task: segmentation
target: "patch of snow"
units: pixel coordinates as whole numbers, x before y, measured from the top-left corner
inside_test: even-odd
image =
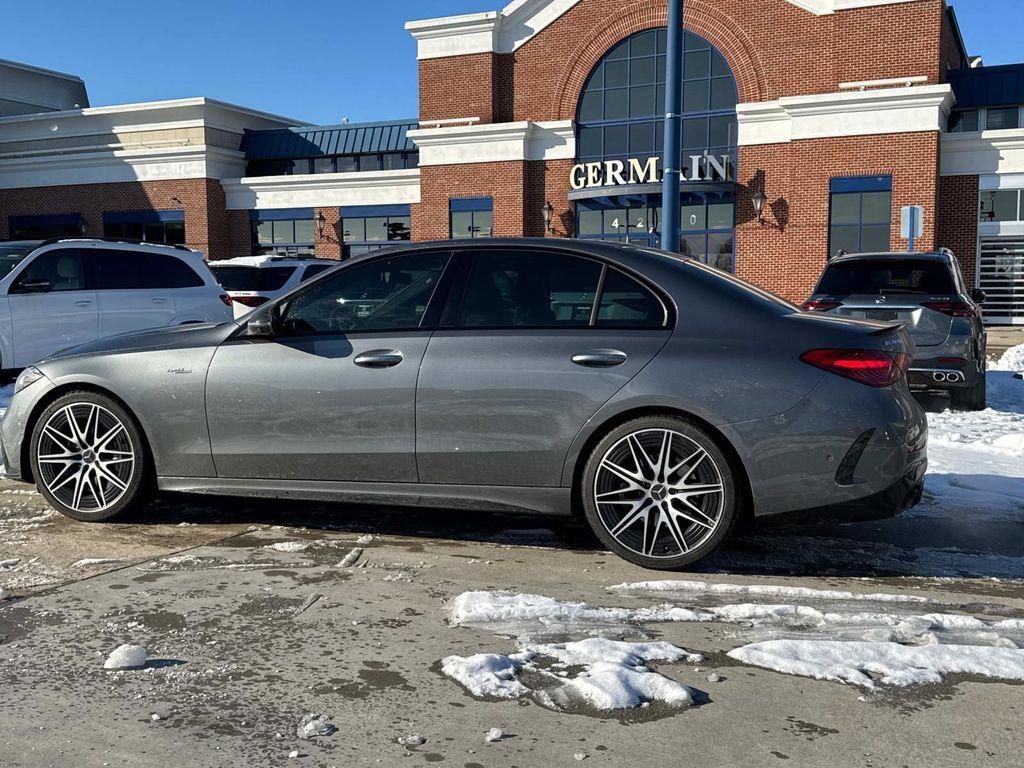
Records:
[[[316,737],[325,736],[329,736],[336,732],[337,728],[330,722],[330,718],[320,713],[308,713],[302,717],[296,729],[296,734],[299,739],[308,740]]]
[[[104,663],[104,668],[116,670],[127,669],[137,669],[145,666],[147,659],[147,652],[143,646],[127,644],[123,644],[113,651]]]
[[[362,546],[368,545],[372,542],[374,537],[370,534],[367,534],[360,537],[356,540],[356,544]]]
[[[11,594],[10,592],[0,587],[0,601],[7,599]]]
[[[474,696],[514,699],[527,695],[530,690],[517,679],[519,671],[534,657],[529,653],[522,653],[507,655],[488,653],[482,653],[464,657],[452,655],[442,660],[442,672],[460,683]]]
[[[85,567],[97,565],[109,564],[121,562],[121,559],[111,558],[83,558],[73,563],[71,567]]]
[[[928,602],[927,598],[903,594],[866,594],[835,590],[824,590],[801,587],[774,585],[741,585],[725,583],[711,583],[700,581],[674,580],[660,580],[617,584],[608,588],[612,591],[665,592],[700,593],[714,595],[772,597],[794,598],[805,599],[883,602],[924,603]]]
[[[291,759],[295,759],[299,757],[299,751],[297,750],[293,750],[288,753],[288,758]]]
[[[490,728],[485,736],[485,742],[490,743],[498,742],[503,738],[504,734],[501,728]]]
[[[296,541],[285,541],[283,542],[278,542],[264,546],[263,549],[286,553],[294,553],[303,552],[309,548],[309,544],[304,542]]]
[[[358,561],[362,555],[363,549],[359,547],[356,547],[346,554],[337,567],[345,568],[354,566]]]
[[[530,646],[526,650],[536,655],[549,656],[564,666],[587,666],[604,663],[638,668],[650,661],[658,661],[699,663],[704,660],[702,655],[690,653],[667,642],[645,642],[636,643],[610,640],[605,638],[589,638],[583,640],[558,644],[549,644]]]
[[[1024,650],[985,646],[951,646],[941,645],[907,646],[889,642],[843,642],[823,640],[772,640],[744,646],[729,652],[729,656],[744,663],[784,673],[853,684],[867,688],[875,688],[875,676],[884,684],[902,686],[924,683],[939,683],[946,674],[966,674],[1006,680],[1024,681]]]
[[[719,674],[712,672],[706,676],[707,682],[714,683],[720,682],[721,678]]]
[[[420,734],[410,734],[398,738],[397,740],[400,745],[408,747],[413,747],[420,746],[426,743],[427,739]]]

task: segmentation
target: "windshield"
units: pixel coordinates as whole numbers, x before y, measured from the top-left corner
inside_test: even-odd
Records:
[[[216,266],[211,268],[219,284],[228,291],[275,291],[282,288],[294,272],[297,267],[270,267],[266,268],[237,266]]]
[[[0,280],[5,277],[32,251],[32,247],[18,246],[7,246],[0,244]]]
[[[817,288],[817,293],[840,296],[860,295],[915,294],[937,294],[948,295],[957,293],[952,272],[948,266],[940,262],[921,260],[858,260],[828,266]]]

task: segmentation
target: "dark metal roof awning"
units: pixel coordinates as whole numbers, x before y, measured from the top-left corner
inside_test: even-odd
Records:
[[[417,121],[400,121],[329,126],[310,126],[262,131],[247,131],[242,142],[242,148],[248,160],[292,159],[335,155],[368,154],[416,151],[415,145],[408,137],[408,131],[418,127]]]

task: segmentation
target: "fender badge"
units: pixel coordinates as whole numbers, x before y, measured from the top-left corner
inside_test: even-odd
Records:
[[[174,374],[185,375],[193,373],[191,369],[183,368],[174,368],[167,371],[170,374]]]

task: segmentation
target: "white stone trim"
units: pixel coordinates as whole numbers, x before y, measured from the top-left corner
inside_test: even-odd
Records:
[[[208,178],[239,175],[244,172],[245,158],[243,153],[212,146],[198,145],[183,147],[163,147],[95,152],[65,153],[55,155],[19,157],[0,159],[0,188],[7,189],[52,186]]]
[[[840,91],[849,90],[865,90],[871,88],[879,88],[905,86],[909,87],[915,85],[926,83],[929,78],[925,75],[916,75],[900,78],[900,77],[840,83],[838,87]]]
[[[575,6],[581,0],[513,0],[501,11],[469,14],[408,22],[405,27],[417,42],[419,60],[479,53],[509,53],[514,52]],[[834,14],[839,11],[917,1],[913,0],[785,0],[793,5],[818,16]]]
[[[945,130],[948,116],[954,100],[949,84],[933,85],[787,97],[771,102],[742,103],[738,105],[738,145],[743,146],[783,143],[807,139]]]
[[[1024,173],[1024,129],[988,131],[978,133],[964,133],[944,134],[941,139],[940,150],[940,175],[975,175]]]
[[[401,204],[420,203],[420,173],[418,168],[387,171],[235,178],[222,180],[228,210],[239,210]]]
[[[420,167],[458,164],[534,160],[571,159],[575,157],[575,129],[573,120],[537,122],[524,121],[508,123],[429,128],[410,131],[408,136],[418,147]]]
[[[1024,189],[1024,172],[997,174],[984,175],[979,177],[979,190],[986,191],[1005,189]]]

